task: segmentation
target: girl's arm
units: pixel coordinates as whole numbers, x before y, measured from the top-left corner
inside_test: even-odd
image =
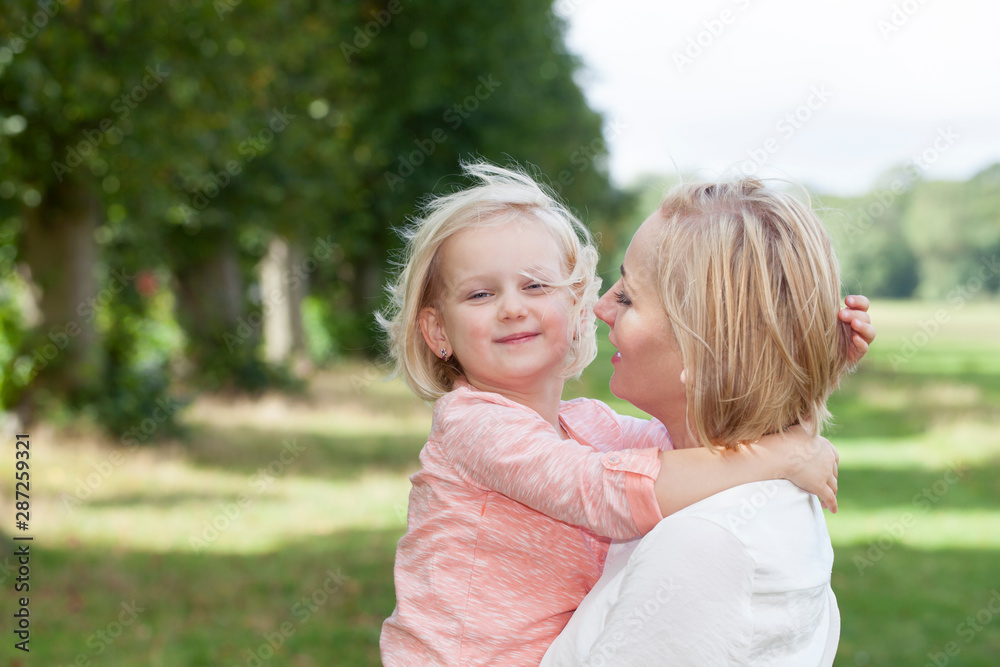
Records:
[[[653,486],[661,465],[655,448],[597,452],[588,442],[562,439],[545,420],[519,406],[507,406],[472,396],[460,394],[452,398],[440,418],[441,436],[429,440],[420,459],[439,457],[466,482],[487,491],[497,492],[545,515],[572,525],[583,526],[604,537],[627,539],[644,535],[662,519]],[[621,438],[621,432],[610,412],[595,407],[588,415],[581,437],[615,440]]]
[[[784,435],[766,436],[753,445],[742,447],[737,451],[726,450],[714,451],[701,447],[660,452],[661,468],[655,484],[655,491],[661,512],[666,516],[717,493],[742,484],[773,479],[788,479],[807,492],[817,495],[832,512],[836,512],[837,473],[839,456],[829,440],[820,436],[812,437],[800,426],[795,426]]]

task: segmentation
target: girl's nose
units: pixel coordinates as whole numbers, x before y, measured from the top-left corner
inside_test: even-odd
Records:
[[[500,297],[500,304],[499,315],[501,319],[518,319],[527,315],[527,309],[524,301],[524,297],[518,292],[505,291]]]

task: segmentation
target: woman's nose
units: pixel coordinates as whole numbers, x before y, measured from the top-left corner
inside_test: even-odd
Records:
[[[598,301],[595,305],[594,310],[596,317],[609,325],[613,327],[616,310],[613,299],[614,286],[611,287]]]

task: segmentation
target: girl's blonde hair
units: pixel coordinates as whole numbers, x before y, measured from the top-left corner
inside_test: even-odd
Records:
[[[515,222],[540,225],[552,234],[560,248],[565,279],[557,282],[545,281],[554,288],[569,288],[573,296],[571,319],[577,326],[568,334],[573,337],[560,378],[576,377],[597,355],[594,308],[601,282],[596,273],[598,254],[588,229],[551,193],[519,168],[504,168],[485,162],[462,164],[464,173],[476,182],[472,187],[434,198],[423,207],[422,215],[401,231],[407,245],[397,278],[387,287],[391,302],[384,311],[376,314],[376,320],[387,336],[388,349],[396,375],[401,375],[414,392],[423,399],[433,401],[452,390],[455,381],[463,372],[460,360],[453,357],[445,363],[424,342],[419,325],[419,315],[423,308],[434,305],[440,295],[440,251],[445,242],[458,232],[473,228],[496,227]]]
[[[825,402],[848,368],[849,333],[839,324],[840,271],[830,238],[807,199],[805,204],[787,194],[765,187],[760,181],[750,179],[729,183],[691,184],[674,187],[660,206],[664,223],[657,254],[660,297],[680,348],[686,373],[688,422],[698,443],[733,448],[799,422],[817,432],[830,418]]]

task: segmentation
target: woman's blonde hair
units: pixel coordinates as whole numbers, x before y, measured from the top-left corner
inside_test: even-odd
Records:
[[[406,242],[405,253],[397,277],[388,287],[390,305],[375,317],[387,336],[388,349],[396,375],[401,375],[414,392],[423,399],[432,401],[452,390],[455,380],[463,374],[461,360],[454,357],[445,362],[426,345],[418,325],[421,309],[435,304],[441,293],[440,249],[450,237],[466,229],[501,226],[514,222],[539,225],[553,235],[560,249],[565,278],[561,281],[545,281],[554,288],[569,288],[573,296],[571,319],[577,325],[567,334],[573,338],[560,377],[569,378],[578,376],[597,354],[594,310],[601,282],[596,273],[598,254],[588,230],[554,195],[519,168],[504,168],[485,162],[462,164],[464,173],[476,182],[472,187],[431,199],[423,208],[422,215],[401,231]]]
[[[817,433],[830,417],[825,401],[848,369],[849,334],[837,319],[840,299],[840,269],[828,234],[810,205],[787,194],[765,187],[760,181],[750,179],[733,182],[679,185],[669,192],[659,210],[665,222],[657,254],[660,297],[680,348],[686,373],[688,422],[698,443],[732,448],[801,422]]]

